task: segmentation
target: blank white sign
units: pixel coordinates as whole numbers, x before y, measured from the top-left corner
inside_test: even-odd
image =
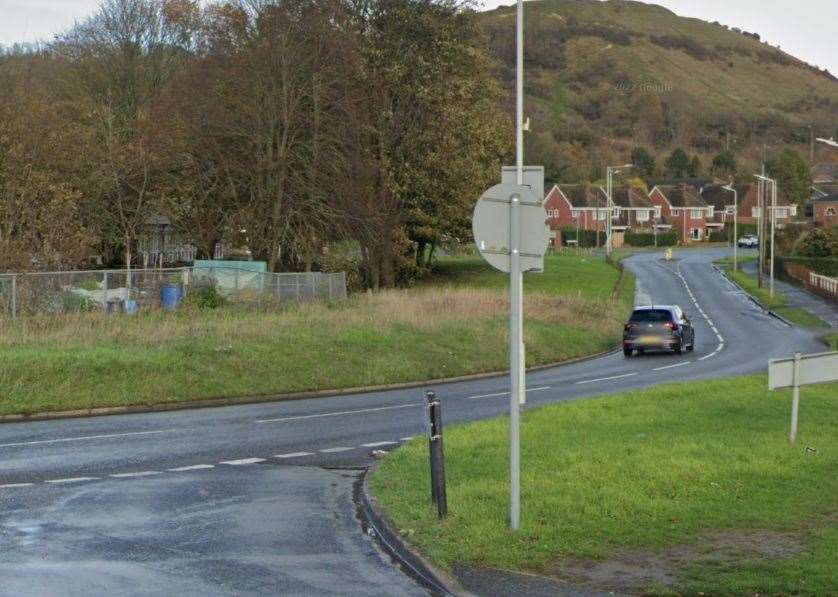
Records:
[[[797,385],[807,385],[834,381],[838,381],[838,352],[829,352],[802,356],[800,362],[800,378]],[[794,386],[793,374],[794,358],[787,359],[775,359],[769,361],[769,390],[790,387]]]

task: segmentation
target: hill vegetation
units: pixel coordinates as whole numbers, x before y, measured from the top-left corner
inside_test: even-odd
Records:
[[[808,155],[811,125],[817,137],[838,134],[838,78],[761,41],[759,34],[680,16],[662,7],[639,2],[584,0],[545,0],[526,3],[526,113],[533,120],[532,132],[527,138],[527,161],[545,164],[552,180],[570,182],[603,178],[605,165],[625,162],[634,146],[647,147],[657,159],[659,175],[664,173],[663,163],[675,148],[684,148],[696,162],[698,174],[707,174],[717,156],[727,148],[744,171],[761,159],[763,142],[767,144],[768,157],[790,144]],[[497,76],[510,92],[514,83],[514,7],[502,7],[484,14],[482,23],[492,53],[499,61]],[[722,156],[722,166],[729,166],[729,156]]]

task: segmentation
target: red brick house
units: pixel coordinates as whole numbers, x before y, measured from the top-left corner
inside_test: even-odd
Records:
[[[650,191],[649,198],[652,204],[660,208],[662,220],[671,225],[673,230],[677,232],[683,244],[703,241],[707,236],[707,221],[713,218],[713,207],[708,205],[702,198],[696,188],[685,184],[669,186],[656,186]]]
[[[601,188],[590,185],[576,184],[554,185],[545,198],[545,205],[548,215],[548,223],[551,229],[554,246],[558,246],[561,241],[559,231],[564,227],[576,227],[581,230],[600,231],[605,231],[607,201],[605,193]]]
[[[754,183],[750,183],[745,185],[737,185],[736,187],[739,193],[739,204],[738,219],[739,223],[752,224],[757,224],[760,216],[758,191],[759,185]],[[788,199],[782,192],[778,191],[777,201],[776,224],[781,227],[790,222],[797,216],[797,206],[790,203]],[[769,184],[765,197],[770,207],[771,193]],[[770,212],[768,221],[770,224]]]
[[[812,219],[815,225],[820,227],[829,228],[833,226],[838,226],[838,193],[835,193],[827,195],[811,198],[809,202],[812,209]]]
[[[614,231],[630,229],[634,231],[652,231],[655,222],[660,216],[660,208],[655,206],[644,191],[628,186],[612,188],[612,200],[615,208],[614,221]]]

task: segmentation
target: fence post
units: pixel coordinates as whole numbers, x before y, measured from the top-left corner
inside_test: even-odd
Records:
[[[333,286],[332,279],[333,281],[333,276],[332,272],[327,274],[328,278],[328,289],[329,301],[333,300]]]
[[[347,274],[345,271],[341,273],[342,284],[343,292],[341,298],[346,298],[348,294],[347,281]]]
[[[11,309],[12,311],[12,319],[16,319],[17,315],[17,274],[12,275]]]
[[[108,303],[108,293],[109,289],[108,278],[108,273],[106,270],[103,274],[103,312],[107,315]]]
[[[800,393],[800,369],[801,353],[799,352],[794,353],[793,370],[793,399],[791,419],[790,441],[791,445],[795,443],[796,439],[798,424],[799,399]]]

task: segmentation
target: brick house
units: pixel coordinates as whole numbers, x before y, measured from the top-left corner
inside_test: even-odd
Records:
[[[820,227],[829,228],[833,226],[838,226],[838,191],[836,193],[814,197],[808,201],[812,209],[812,220],[815,225]]]
[[[655,206],[650,200],[648,194],[636,188],[628,186],[612,188],[612,199],[615,209],[613,230],[652,231],[654,223],[660,218],[660,208]]]
[[[607,201],[605,192],[601,188],[590,185],[578,184],[568,184],[566,185],[554,185],[545,198],[545,205],[548,215],[548,224],[552,231],[553,245],[558,247],[561,243],[560,230],[564,227],[576,227],[581,230],[598,231],[605,231],[605,226],[607,214]]]
[[[679,235],[683,244],[703,241],[707,236],[707,223],[708,219],[712,220],[714,213],[713,207],[708,205],[703,199],[695,187],[685,184],[669,186],[656,186],[650,191],[649,198],[652,204],[660,208],[661,216],[665,223],[670,224]]]
[[[733,223],[734,217],[734,213],[737,203],[735,199],[734,193],[724,188],[727,185],[719,184],[711,184],[702,188],[700,192],[702,198],[707,204],[713,208],[713,216],[707,220],[708,236],[710,232],[719,231],[723,231],[728,223]],[[733,186],[737,193],[739,202],[747,194],[749,185],[743,184]]]
[[[813,184],[815,185],[833,183],[838,183],[838,163],[819,163],[814,166],[812,171],[813,177]]]
[[[754,183],[750,183],[745,185],[738,185],[735,187],[739,192],[739,206],[738,219],[739,223],[752,224],[758,224],[760,215],[758,191],[759,185]],[[782,192],[778,191],[777,202],[776,220],[775,221],[778,227],[782,227],[792,221],[797,215],[797,206],[790,203],[788,199]],[[766,199],[770,204],[771,198],[770,189],[766,191]],[[770,213],[768,221],[770,224]]]

